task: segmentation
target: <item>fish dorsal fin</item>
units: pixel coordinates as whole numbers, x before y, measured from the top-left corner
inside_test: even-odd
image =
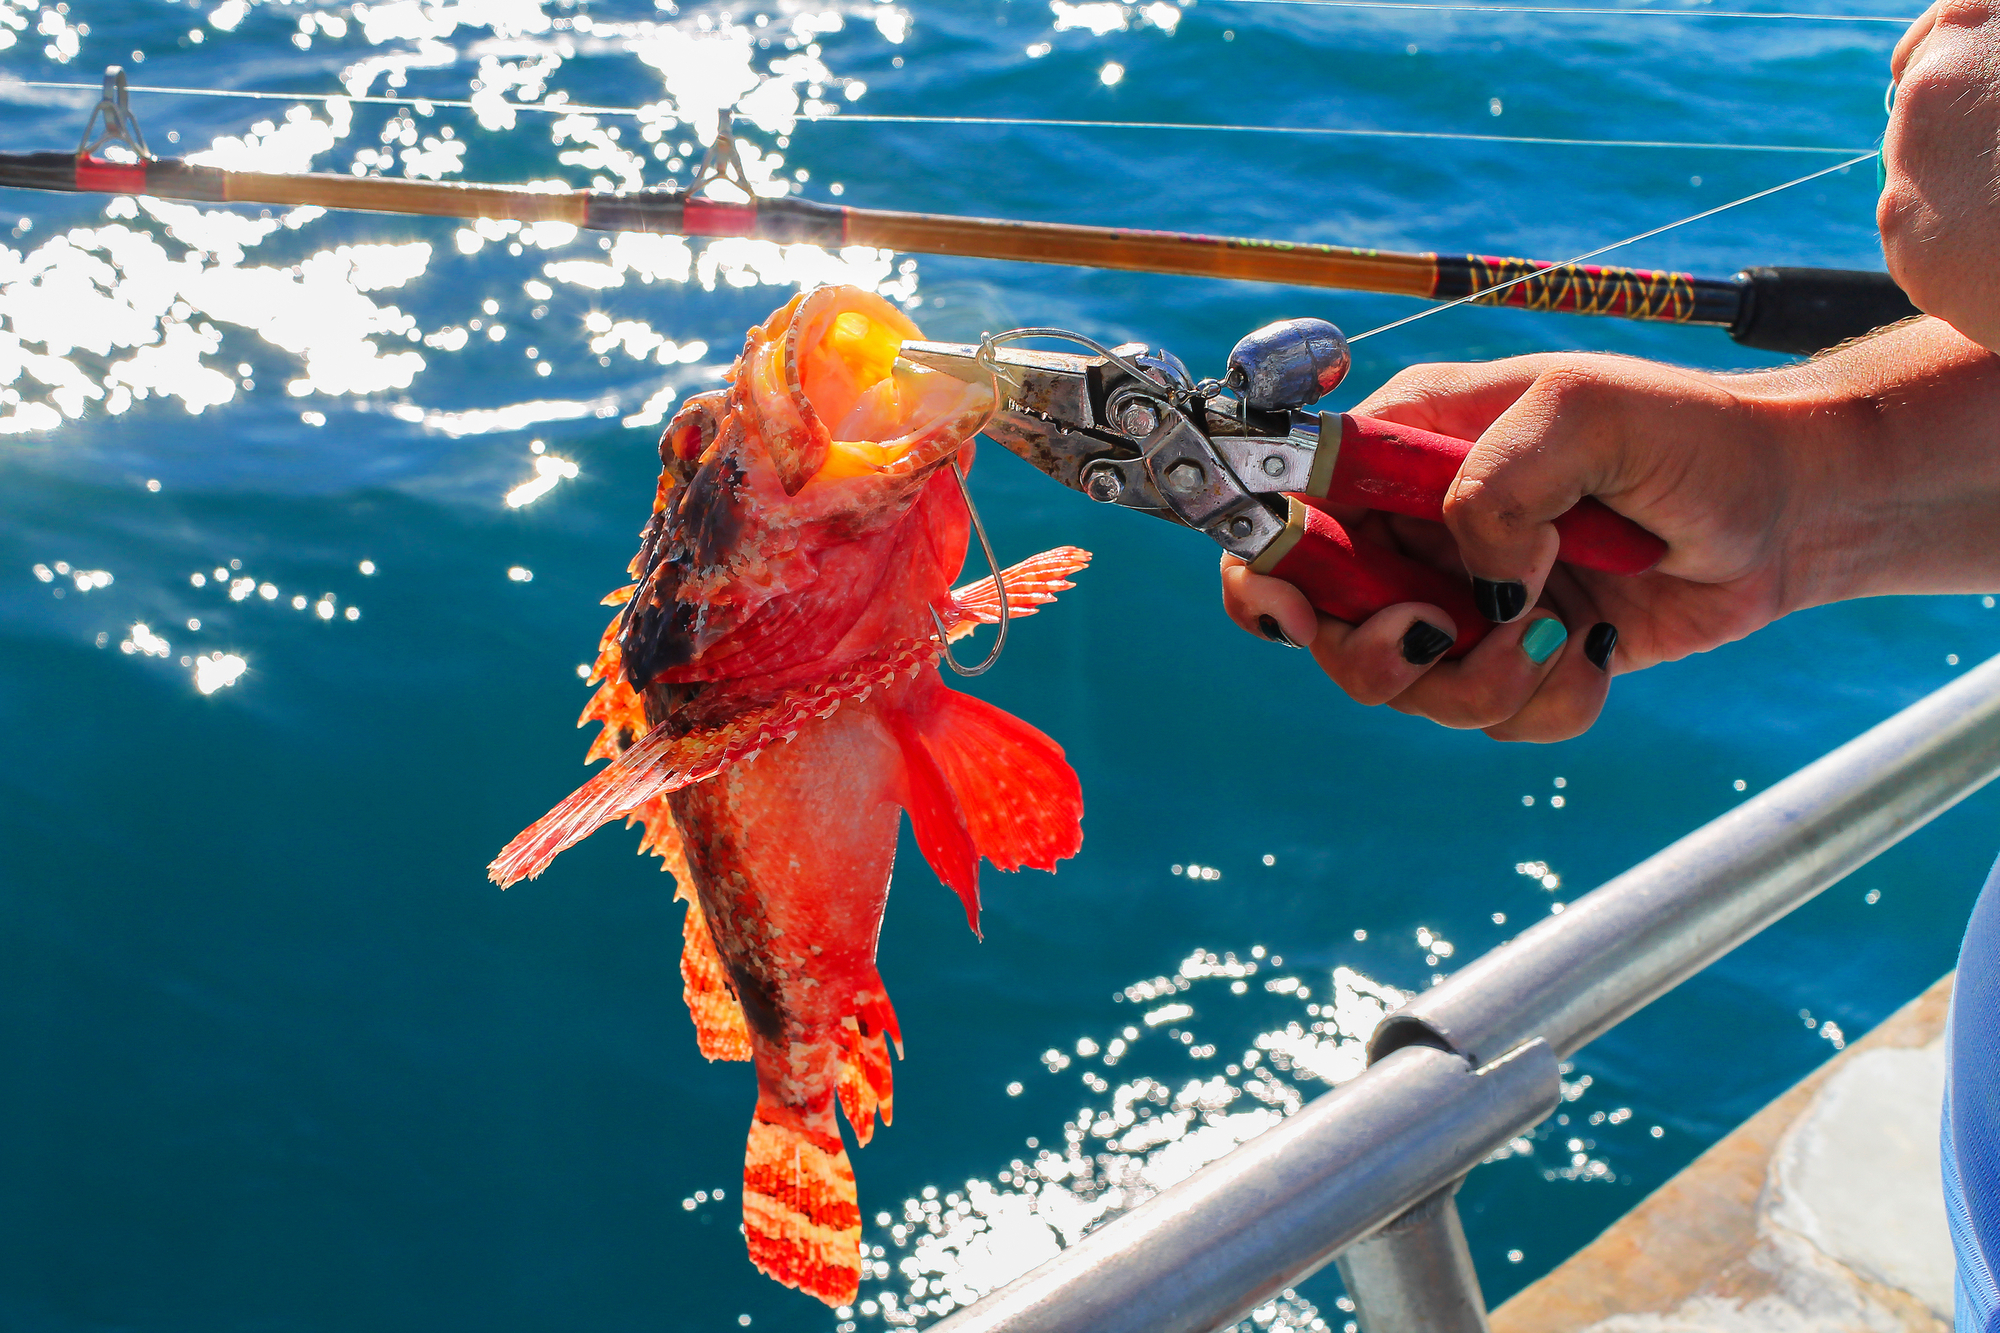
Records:
[[[626,822],[645,826],[638,852],[659,855],[663,870],[672,874],[677,884],[676,899],[687,902],[681,970],[684,999],[694,1023],[700,1052],[709,1060],[751,1060],[751,1040],[746,1020],[721,960],[698,897],[681,838],[673,820],[666,795],[644,803],[633,811]]]
[[[753,1056],[750,1034],[741,1005],[731,987],[699,901],[688,881],[683,880],[676,897],[687,901],[681,969],[684,998],[696,1029],[698,1049],[707,1060],[749,1061]]]

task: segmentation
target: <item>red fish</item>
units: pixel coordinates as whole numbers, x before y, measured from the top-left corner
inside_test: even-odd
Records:
[[[989,392],[897,359],[901,341],[921,335],[901,311],[863,290],[825,287],[795,299],[749,333],[726,390],[692,397],[664,432],[655,507],[597,660],[599,687],[582,719],[604,723],[587,757],[614,761],[506,847],[489,872],[503,886],[537,874],[561,851],[613,818],[644,825],[641,849],[661,855],[687,903],[681,973],[701,1052],[711,1059],[754,1059],[759,1090],[746,1153],[743,1218],[751,1260],[764,1272],[836,1306],[854,1301],[861,1272],[858,1195],[834,1108],[840,1106],[861,1145],[893,1110],[888,1045],[902,1043],[874,958],[903,811],[932,870],[959,895],[977,932],[978,862],[1051,870],[1081,846],[1079,782],[1056,743],[1018,718],[943,685],[934,608],[952,639],[1000,616],[993,579],[950,592],[966,551],[970,519],[949,463],[970,464],[971,440],[993,405]],[[1002,573],[1009,613],[1021,617],[1053,598],[1089,554],[1059,547]]]

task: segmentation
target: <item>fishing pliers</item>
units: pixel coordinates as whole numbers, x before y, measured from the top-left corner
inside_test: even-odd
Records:
[[[907,341],[900,355],[917,364],[995,389],[996,409],[982,432],[1050,477],[1100,502],[1134,509],[1201,531],[1256,571],[1290,581],[1323,613],[1355,624],[1389,605],[1417,600],[1448,611],[1459,630],[1447,657],[1463,656],[1492,628],[1475,608],[1464,581],[1355,535],[1326,508],[1353,506],[1442,522],[1445,498],[1472,444],[1464,440],[1353,414],[1307,410],[1340,382],[1351,364],[1346,340],[1332,324],[1311,318],[1276,322],[1243,338],[1228,358],[1226,378],[1196,381],[1173,353],[1135,343],[1108,348],[1064,329],[1018,329],[971,344]],[[1667,551],[1661,539],[1588,497],[1556,520],[1562,561],[1627,576],[1649,570]],[[1091,355],[1019,347],[1026,338],[1063,339],[1090,348]]]

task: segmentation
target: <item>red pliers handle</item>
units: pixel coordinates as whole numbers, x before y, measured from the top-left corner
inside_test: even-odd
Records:
[[[1322,613],[1356,624],[1388,606],[1415,601],[1439,606],[1454,619],[1458,636],[1444,657],[1461,658],[1493,627],[1475,608],[1463,581],[1375,544],[1356,540],[1343,524],[1316,505],[1358,506],[1442,523],[1443,501],[1472,446],[1470,442],[1378,419],[1330,413],[1322,415],[1321,443],[1306,490],[1292,495],[1285,533],[1267,546],[1250,568],[1293,582]],[[1651,570],[1667,552],[1665,542],[1588,496],[1554,521],[1560,537],[1559,560],[1624,576]],[[1336,419],[1338,448],[1332,447]]]

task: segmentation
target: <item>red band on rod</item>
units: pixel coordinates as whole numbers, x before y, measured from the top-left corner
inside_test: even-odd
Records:
[[[754,203],[736,203],[703,199],[688,199],[683,207],[683,229],[685,234],[697,236],[753,236],[756,230],[757,208]]]
[[[142,194],[146,192],[146,166],[142,163],[118,163],[92,157],[78,159],[75,175],[76,188],[80,190],[113,193]]]

